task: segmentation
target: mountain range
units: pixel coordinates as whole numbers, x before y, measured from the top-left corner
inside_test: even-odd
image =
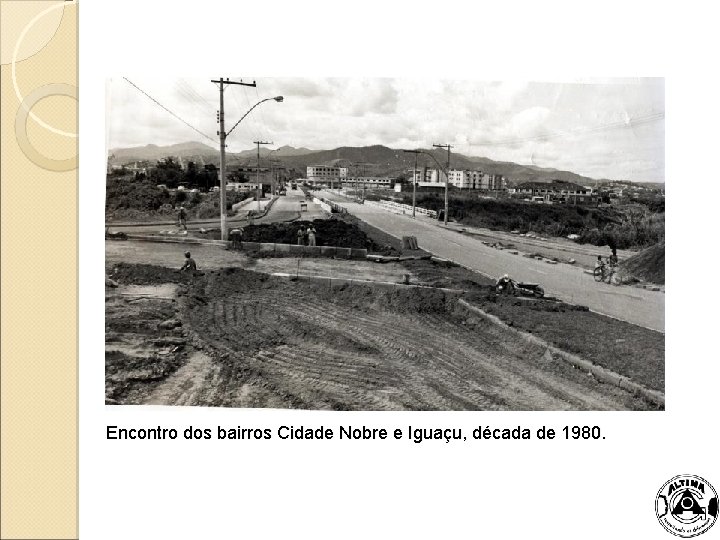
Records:
[[[356,169],[360,175],[377,176],[397,176],[414,167],[415,155],[380,145],[361,147],[341,147],[330,150],[315,150],[282,146],[276,149],[260,147],[261,165],[265,166],[268,158],[287,167],[303,171],[309,165],[322,165],[349,166],[353,176]],[[593,185],[607,180],[595,179],[568,171],[492,160],[488,158],[451,153],[451,167],[455,169],[479,169],[484,172],[504,175],[512,185],[527,181],[550,181],[556,179],[586,185]],[[219,165],[220,157],[219,149],[199,142],[187,142],[165,146],[150,145],[135,147],[110,149],[108,162],[112,165],[124,165],[139,161],[155,161],[168,157],[173,157],[182,162],[193,161],[201,165],[210,164]],[[226,152],[226,166],[254,166],[257,162],[257,149],[250,149],[236,153]],[[447,151],[440,149],[424,150],[445,167]],[[436,167],[435,160],[421,153],[418,157],[418,167]]]

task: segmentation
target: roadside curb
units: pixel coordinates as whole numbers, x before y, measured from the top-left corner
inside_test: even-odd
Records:
[[[494,324],[511,332],[524,341],[545,348],[551,355],[562,359],[575,367],[588,371],[596,378],[604,383],[611,384],[640,395],[649,401],[665,409],[665,398],[664,393],[647,388],[626,377],[591,362],[574,354],[561,350],[538,337],[510,326],[498,317],[470,304],[465,299],[459,299],[458,303],[465,308]]]
[[[448,288],[436,287],[430,285],[406,284],[399,282],[395,282],[376,280],[370,280],[355,278],[346,278],[317,275],[297,274],[282,272],[274,272],[266,275],[288,280],[309,282],[326,285],[330,288],[346,285],[368,285],[384,287],[392,289],[418,289],[431,290],[460,295],[468,292],[464,290]]]

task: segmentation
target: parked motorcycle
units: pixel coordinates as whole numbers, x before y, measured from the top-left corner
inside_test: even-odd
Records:
[[[538,298],[542,298],[544,295],[544,290],[541,285],[534,283],[518,282],[512,279],[501,279],[496,286],[497,293],[515,296],[529,296]]]

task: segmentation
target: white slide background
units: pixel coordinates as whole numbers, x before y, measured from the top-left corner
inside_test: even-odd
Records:
[[[212,0],[190,3],[131,0],[123,2],[80,2],[80,21],[81,376],[80,535],[86,539],[365,538],[672,538],[656,521],[653,500],[662,483],[678,473],[698,474],[720,488],[717,440],[718,336],[713,258],[717,167],[717,78],[709,55],[717,47],[713,17],[688,3],[672,11],[652,2],[594,4],[563,2],[477,5],[470,2],[293,2],[237,3]],[[598,76],[666,76],[666,158],[668,237],[666,328],[667,412],[652,413],[329,413],[297,411],[150,407],[104,407],[103,251],[106,77],[215,77],[245,74],[252,76],[371,76],[569,81]],[[203,427],[303,425],[397,427],[462,427],[468,436],[475,426],[529,426],[600,425],[605,441],[470,441],[463,443],[392,441],[366,442],[248,441],[105,441],[105,425]],[[718,525],[705,538],[720,538]]]

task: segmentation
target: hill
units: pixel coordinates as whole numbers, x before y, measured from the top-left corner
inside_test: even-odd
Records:
[[[288,167],[302,170],[311,165],[339,165],[356,167],[361,174],[383,176],[398,176],[414,166],[414,155],[380,145],[360,147],[341,147],[330,150],[314,150],[284,146],[276,149],[261,147],[260,151],[261,159],[270,155]],[[598,180],[567,171],[508,162],[495,161],[488,158],[451,153],[451,168],[480,169],[488,173],[504,175],[513,184],[529,181],[547,181],[558,179],[583,185],[597,184]],[[110,164],[120,165],[142,160],[155,161],[171,156],[183,160],[192,160],[202,164],[219,164],[219,149],[198,142],[189,142],[166,146],[148,145],[140,147],[110,149]],[[238,153],[227,153],[228,166],[245,165],[256,165],[257,149],[249,149]],[[444,167],[447,159],[447,153],[441,149],[426,150]],[[418,166],[436,167],[435,161],[429,156],[419,155]]]

